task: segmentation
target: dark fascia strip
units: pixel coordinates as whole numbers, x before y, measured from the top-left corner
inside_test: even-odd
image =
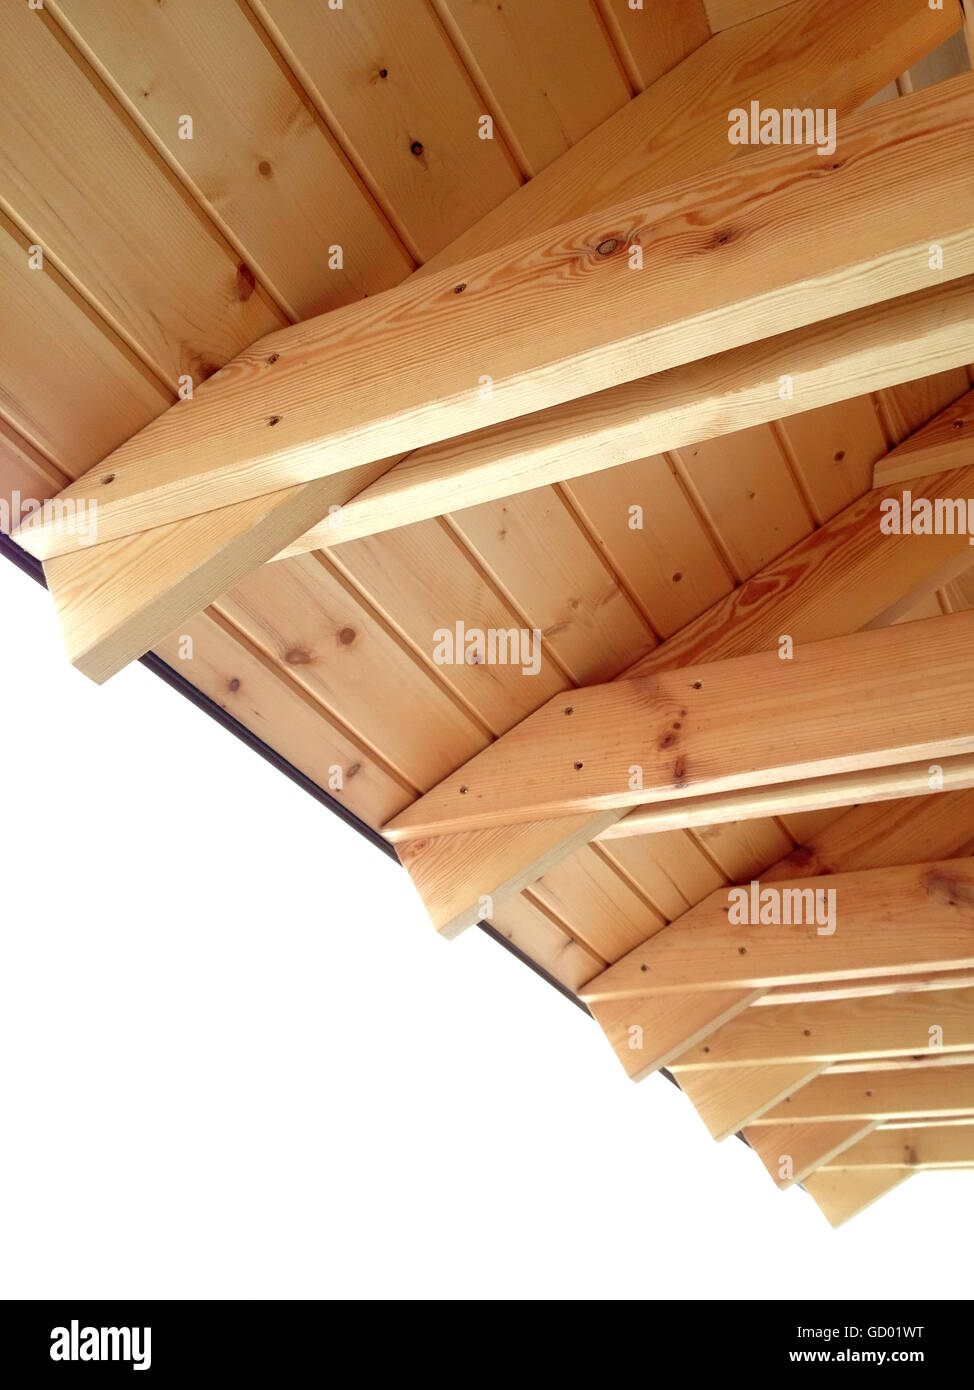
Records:
[[[385,839],[239,722],[226,710],[196,688],[192,683],[155,655],[150,653],[141,658],[141,663],[172,688],[223,727],[395,862],[399,862],[395,850]],[[521,950],[492,925],[482,921],[478,927],[588,1015],[592,1016],[586,1004]],[[0,532],[0,552],[25,573],[46,588],[42,563],[19,547],[9,536]]]

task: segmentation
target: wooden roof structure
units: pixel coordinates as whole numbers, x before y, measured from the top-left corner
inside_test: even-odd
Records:
[[[800,1183],[836,1225],[921,1168],[974,1167],[974,557],[967,526],[889,526],[889,499],[911,498],[940,520],[974,493],[974,86],[971,20],[953,0],[124,0],[5,0],[0,9],[0,492],[16,543],[42,563],[72,663],[99,682],[150,650],[399,853],[436,929],[448,935],[483,920],[588,1008],[634,1080],[667,1066],[717,1139],[742,1131],[779,1188]],[[734,111],[835,113],[836,143],[734,143]],[[832,903],[836,915],[774,920],[775,906]]]

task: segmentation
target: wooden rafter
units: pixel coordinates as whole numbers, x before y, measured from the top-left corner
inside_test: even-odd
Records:
[[[974,692],[970,646],[974,639],[974,613],[965,612],[795,647],[789,660],[774,651],[621,680],[557,696],[396,817],[384,831],[393,842],[413,838],[624,808],[642,803],[731,790],[971,752],[974,747]],[[877,708],[874,684],[882,681],[886,696]]]
[[[760,148],[725,171],[700,175],[652,198],[634,198],[302,324],[267,335],[206,383],[191,401],[180,402],[61,495],[65,502],[98,501],[100,540],[116,539],[413,449],[706,356],[715,337],[731,348],[974,272],[974,81],[969,74],[845,120],[834,155],[803,145]],[[78,542],[70,517],[32,527],[23,540],[43,559]],[[943,269],[931,269],[930,239],[943,250]],[[509,333],[510,304],[517,303],[518,333]],[[906,183],[912,197],[891,200],[890,192]],[[773,254],[782,245],[801,254]]]
[[[796,1005],[776,1005],[748,1010],[678,1057],[680,1072],[781,1064],[792,1062],[880,1058],[898,1054],[911,1058],[930,1051],[935,1056],[974,1049],[974,990],[941,991],[932,999],[924,993],[898,994]]]
[[[901,1183],[911,1174],[908,1169],[891,1171],[843,1171],[811,1174],[802,1184],[832,1226],[836,1228],[858,1214]]]
[[[904,1070],[864,1073],[820,1075],[751,1122],[755,1125],[783,1122],[793,1123],[828,1122],[856,1119],[925,1117],[935,1119],[943,1116],[974,1115],[974,1065],[935,1069],[923,1068],[910,1072]]]
[[[893,1128],[880,1127],[839,1153],[831,1156],[823,1166],[827,1169],[879,1169],[908,1167],[913,1169],[974,1166],[974,1125],[940,1125],[936,1123],[916,1128]]]
[[[605,439],[601,454],[576,448],[590,424],[569,407],[564,421],[545,421],[533,470],[504,453],[505,435],[485,442],[486,453],[433,446],[397,469],[395,457],[344,471],[322,489],[316,481],[207,513],[207,520],[158,527],[125,541],[103,540],[97,549],[48,565],[48,577],[71,660],[94,680],[104,680],[259,564],[274,556],[364,534],[547,480],[544,470],[561,476],[637,456],[638,443],[624,444],[634,394],[640,421],[647,415],[638,390],[608,401],[598,423]],[[767,105],[804,104],[812,98],[844,115],[960,26],[959,9],[922,13],[908,0],[869,0],[851,9],[835,0],[801,0],[780,12],[743,23],[697,51],[442,252],[420,274],[442,268],[594,208],[722,163],[740,151],[726,139],[726,112],[758,94]],[[958,299],[957,308],[968,323],[928,314],[924,305],[871,314],[846,329],[816,366],[814,334],[808,344],[781,344],[802,408],[958,363],[970,333],[970,313]],[[750,399],[735,404],[740,426],[776,411],[778,368]],[[343,526],[304,527],[344,506]],[[725,399],[713,429],[735,427]],[[517,428],[505,438],[524,443]],[[28,546],[42,538],[23,533]],[[727,385],[716,382],[718,402]]]

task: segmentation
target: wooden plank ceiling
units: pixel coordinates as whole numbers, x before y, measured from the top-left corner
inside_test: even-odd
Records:
[[[526,955],[586,1000],[631,1076],[668,1063],[713,1134],[745,1133],[779,1187],[803,1180],[830,1221],[844,1220],[917,1168],[974,1165],[972,1070],[974,999],[974,954],[951,914],[974,892],[974,734],[963,658],[974,595],[966,537],[881,537],[873,485],[911,479],[915,495],[974,497],[974,459],[957,442],[970,420],[972,287],[958,267],[944,284],[902,276],[872,302],[853,292],[795,320],[794,336],[731,351],[714,337],[655,399],[653,378],[514,423],[514,432],[420,448],[409,473],[388,457],[343,472],[341,497],[314,481],[194,517],[47,558],[49,579],[80,664],[102,679],[147,645],[371,828],[405,827],[400,852],[440,930],[486,917]],[[935,85],[970,70],[958,0],[935,12],[908,0],[644,0],[347,0],[337,11],[322,0],[48,0],[0,9],[0,496],[53,498],[260,339],[384,292],[442,271],[630,196],[647,198],[693,174],[731,207],[720,166],[740,154],[727,140],[728,108],[747,102],[828,106],[897,142],[924,121],[947,141],[974,93]],[[549,775],[533,800],[509,731],[549,727],[583,686],[618,734],[637,681],[692,666],[724,683],[717,765],[678,802],[564,789]],[[683,944],[719,938],[728,887],[751,880],[825,883],[838,874],[865,925],[799,968],[775,955],[736,972]],[[780,721],[770,697],[752,741],[780,722],[778,761],[734,742],[734,717],[748,725],[748,682],[760,682],[784,635],[817,656],[835,702],[816,732],[782,670]],[[541,665],[437,662],[435,632],[465,628],[539,630]],[[487,820],[449,798],[468,765],[502,768]],[[865,759],[850,712],[858,661],[885,717]],[[917,948],[904,915],[931,883],[941,887],[930,926],[940,954]],[[517,265],[489,310],[497,336],[518,345]],[[808,375],[813,410],[762,389],[797,362]],[[914,159],[935,205],[957,147],[943,165]],[[677,388],[684,392],[682,434],[656,419]],[[350,500],[348,534],[328,531],[328,503]],[[920,618],[927,636],[857,633]],[[429,340],[430,372],[450,370],[450,342]],[[870,906],[890,899],[886,936],[868,933]],[[529,824],[507,825],[505,777]],[[924,785],[931,759],[945,766],[939,796]],[[768,775],[730,784],[742,760]],[[592,455],[595,414],[606,431],[605,453]],[[909,721],[936,680],[921,727]],[[895,151],[879,192],[897,185]],[[709,426],[686,428],[710,400]],[[222,374],[199,397],[216,403]],[[511,481],[530,457],[529,486]]]

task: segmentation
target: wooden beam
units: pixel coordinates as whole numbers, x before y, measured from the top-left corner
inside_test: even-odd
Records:
[[[588,1001],[702,990],[759,989],[781,984],[964,968],[974,967],[974,859],[964,858],[878,870],[865,870],[780,883],[774,888],[833,892],[833,917],[821,933],[816,923],[739,925],[729,921],[729,891],[721,888],[582,987],[579,996]]]
[[[560,693],[393,819],[383,830],[391,841],[630,807],[646,800],[662,801],[926,759],[934,760],[974,751],[974,612],[967,611],[794,647],[792,660],[767,652]]]
[[[974,1115],[974,1068],[967,1066],[929,1070],[821,1075],[752,1122],[757,1125],[780,1122],[825,1122],[854,1119],[927,1117],[934,1118],[959,1114]]]
[[[866,1171],[814,1173],[802,1185],[834,1229],[858,1214],[905,1180],[910,1174],[908,1170],[875,1172]]]
[[[598,838],[610,840],[691,827],[737,822],[750,819],[893,800],[931,791],[930,761],[919,762],[710,795],[639,806],[606,829]],[[940,764],[943,777],[936,790],[956,790],[974,787],[974,756],[967,754],[943,760]]]
[[[737,1017],[745,1028],[753,1013],[750,1004],[779,1011],[784,1004],[815,1005],[831,999],[872,998],[908,991],[959,990],[974,986],[974,970],[952,970],[778,986],[769,990],[705,991],[588,1000],[588,1005],[628,1075],[637,1081],[659,1067],[688,1056],[692,1064],[691,1049],[698,1049],[704,1058],[714,1057],[718,1065],[725,1059],[722,1051],[707,1052],[697,1046]],[[935,797],[925,796],[887,806],[859,806],[838,818],[809,841],[761,873],[762,883],[780,882],[802,874],[834,874],[948,857],[968,850],[974,818],[974,792],[947,792]],[[954,1010],[945,1036],[952,1039],[957,1021]]]
[[[974,1128],[970,1125],[932,1125],[916,1128],[876,1129],[853,1145],[832,1156],[824,1166],[827,1170],[840,1169],[878,1169],[907,1167],[914,1170],[930,1168],[968,1167],[974,1165]]]
[[[974,75],[966,75],[845,119],[834,152],[807,145],[763,147],[736,163],[733,179],[721,171],[698,176],[653,197],[634,198],[375,296],[266,336],[62,494],[64,501],[98,501],[99,539],[111,540],[352,468],[704,357],[716,338],[731,348],[974,272]],[[59,528],[43,521],[23,541],[45,558],[72,541],[71,516]],[[931,226],[943,251],[944,269],[930,268]],[[912,189],[909,200],[891,196],[904,185]],[[516,312],[518,333],[509,332],[511,312]],[[800,245],[801,255],[780,252]]]
[[[974,461],[974,391],[971,391],[894,449],[874,466],[873,484],[875,488],[884,488],[932,473],[941,473],[948,469],[970,466]]]
[[[396,468],[397,457],[340,473],[322,498],[320,482],[268,494],[261,504],[243,503],[209,513],[203,526],[180,522],[52,560],[45,571],[71,658],[91,679],[104,680],[215,598],[251,568],[273,557],[281,534],[289,540],[281,555],[329,545],[565,476],[643,455],[654,425],[682,419],[675,406],[646,401],[646,382],[609,389],[591,398],[592,412],[577,402],[412,455]],[[426,274],[635,192],[644,192],[724,162],[740,150],[726,139],[727,111],[756,97],[772,108],[814,100],[844,115],[957,27],[957,16],[920,14],[910,0],[888,0],[867,0],[852,9],[836,0],[803,0],[787,7],[788,29],[759,19],[717,43],[705,46],[521,189],[420,271]],[[823,342],[824,358],[816,365],[813,339],[769,343],[773,355],[738,363],[723,354],[710,388],[689,380],[701,403],[693,418],[697,431],[739,428],[800,404],[802,409],[961,364],[974,322],[967,285],[945,285],[866,312],[843,326],[840,344]],[[793,402],[777,401],[782,359],[796,384]],[[707,388],[714,393],[716,414],[702,410]],[[368,485],[389,472],[389,483],[375,491]]]
[[[935,993],[903,994],[821,1002],[800,1006],[776,1005],[746,1010],[675,1059],[680,1072],[813,1061],[833,1062],[846,1059],[874,1059],[900,1055],[909,1058],[931,1051],[933,1057],[955,1052],[963,1055],[974,1047],[974,989]]]
[[[875,1129],[879,1121],[838,1121],[833,1124],[777,1124],[744,1128],[744,1137],[780,1189],[784,1190],[802,1181],[813,1172],[837,1159]]]
[[[821,1072],[824,1064],[795,1063],[735,1069],[714,1069],[710,1071],[683,1071],[676,1067],[672,1068],[675,1078],[693,1104],[712,1137],[718,1142],[734,1134],[772,1108],[780,1106]]]
[[[589,1008],[631,1079],[639,1081],[682,1056],[697,1043],[743,1012],[761,997],[761,990],[735,990],[731,991],[702,991],[692,995],[667,995],[590,1001]]]
[[[140,655],[264,561],[327,548],[441,514],[605,468],[913,379],[917,375],[964,365],[974,336],[974,277],[967,277],[583,398],[415,452],[401,462],[389,459],[114,541],[51,557],[44,566],[70,661],[99,684]],[[779,381],[783,362],[793,382],[794,397],[781,401]],[[326,519],[307,531],[308,511]]]
[[[334,546],[428,518],[580,476],[895,385],[967,363],[974,334],[974,279],[967,277],[745,346],[419,450],[381,475],[337,512],[282,550],[275,559]],[[792,380],[794,395],[783,400],[780,395],[783,366]],[[338,489],[344,475],[332,481]]]
[[[882,491],[874,491],[859,499],[620,675],[619,680],[690,665],[694,662],[777,649],[779,636],[787,632],[797,644],[889,621],[970,564],[970,548],[964,535],[883,535],[880,530]],[[615,810],[596,817],[575,817],[513,828],[431,837],[401,844],[397,849],[437,930],[450,937],[479,920],[481,899],[489,895],[497,902],[522,889],[621,817]],[[974,468],[931,478],[916,487],[917,496],[962,495],[974,487]]]

